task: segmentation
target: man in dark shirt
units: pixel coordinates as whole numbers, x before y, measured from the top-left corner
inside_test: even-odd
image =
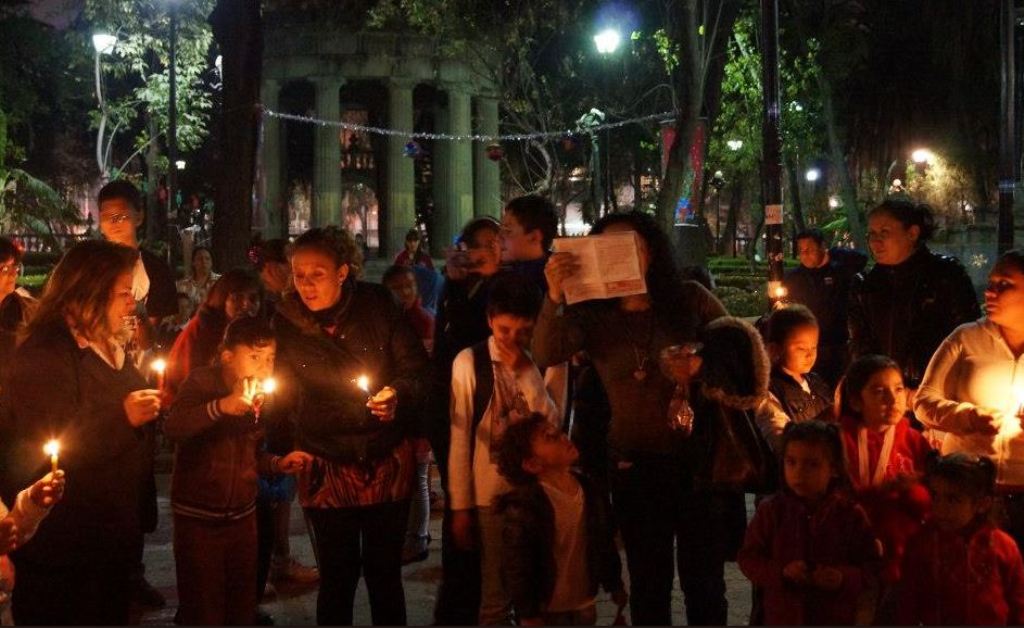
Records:
[[[142,198],[135,186],[126,180],[115,180],[102,187],[98,195],[99,218],[100,230],[106,239],[140,251],[140,260],[133,273],[132,287],[139,315],[139,349],[147,349],[155,337],[160,320],[177,312],[177,292],[173,274],[167,264],[155,255],[139,247],[137,232],[143,221]],[[159,608],[165,606],[165,600],[161,593],[146,581],[144,574],[143,547],[141,542],[136,550],[138,563],[131,582],[133,600],[146,606]],[[151,468],[143,488],[140,509],[143,532],[152,532],[156,526],[157,511],[155,479]],[[155,424],[145,426],[146,437],[155,453]]]
[[[818,357],[814,370],[822,376],[830,386],[834,387],[846,367],[848,334],[847,319],[849,292],[852,279],[867,264],[867,256],[858,251],[836,247],[829,249],[821,231],[817,229],[808,229],[796,234],[797,249],[800,266],[787,272],[784,282],[789,300],[807,306],[817,318],[820,330]]]

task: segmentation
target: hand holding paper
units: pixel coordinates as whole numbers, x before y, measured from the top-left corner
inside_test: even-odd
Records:
[[[558,238],[554,240],[555,253],[549,261],[546,271],[549,287],[549,296],[554,297],[558,288],[564,293],[567,305],[593,299],[606,299],[647,293],[646,284],[642,273],[636,232],[629,231],[602,234],[580,238]],[[558,257],[566,253],[573,257]]]

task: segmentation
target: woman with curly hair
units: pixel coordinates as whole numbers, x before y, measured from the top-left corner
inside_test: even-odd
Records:
[[[590,355],[607,394],[612,416],[608,438],[611,461],[610,479],[616,517],[623,535],[634,596],[630,601],[632,623],[639,625],[670,624],[674,545],[678,539],[679,568],[689,624],[724,624],[727,618],[723,573],[724,555],[720,556],[707,532],[716,526],[693,513],[720,508],[709,493],[695,491],[683,451],[685,439],[669,425],[668,411],[676,384],[658,369],[659,354],[665,347],[697,340],[704,325],[728,313],[720,302],[699,283],[681,280],[668,238],[650,215],[635,211],[607,215],[594,226],[592,234],[632,232],[637,235],[641,270],[644,274],[648,291],[644,294],[563,306],[562,285],[578,270],[578,263],[570,253],[554,253],[546,265],[548,293],[538,319],[533,342],[534,357],[541,368],[563,362],[582,349]]]
[[[421,407],[429,376],[429,362],[424,347],[385,287],[355,280],[361,256],[351,234],[334,227],[310,229],[296,240],[291,258],[295,289],[279,303],[273,322],[278,335],[278,366],[283,391],[291,391],[297,445],[314,455],[313,462],[299,478],[299,499],[314,530],[322,579],[316,607],[318,624],[351,625],[354,597],[360,575],[366,578],[373,624],[405,625],[406,619],[401,563],[416,460],[409,436],[416,411]]]

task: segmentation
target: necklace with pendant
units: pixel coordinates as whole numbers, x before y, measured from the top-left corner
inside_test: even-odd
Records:
[[[633,373],[633,378],[639,382],[645,381],[647,377],[647,368],[650,356],[650,351],[653,343],[654,333],[654,321],[652,317],[648,325],[647,341],[644,347],[642,348],[633,342],[631,336],[630,344],[633,351],[636,367]],[[624,328],[628,329],[630,325],[625,325]]]

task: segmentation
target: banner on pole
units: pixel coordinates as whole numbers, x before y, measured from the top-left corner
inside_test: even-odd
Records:
[[[776,225],[783,225],[783,206],[780,204],[771,204],[765,206],[765,226]]]

